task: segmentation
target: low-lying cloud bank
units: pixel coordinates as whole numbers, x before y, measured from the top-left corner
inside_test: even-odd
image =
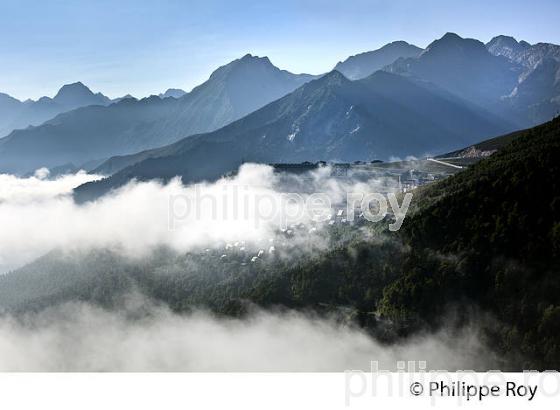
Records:
[[[81,173],[49,180],[44,172],[28,178],[0,174],[0,273],[16,268],[54,249],[73,250],[108,247],[121,250],[129,256],[142,255],[158,246],[166,246],[181,252],[200,247],[209,247],[226,242],[244,241],[250,244],[269,243],[284,223],[308,223],[311,217],[308,213],[299,215],[294,205],[287,204],[284,195],[288,192],[301,192],[305,195],[318,192],[328,195],[332,204],[343,202],[347,192],[376,192],[392,189],[386,177],[352,182],[331,178],[329,169],[321,169],[304,176],[278,176],[269,165],[244,164],[235,176],[195,186],[184,186],[177,178],[165,184],[155,181],[139,183],[133,182],[113,193],[94,202],[82,205],[75,204],[71,196],[72,188],[100,177]],[[193,205],[187,215],[181,207],[187,199]],[[318,212],[328,212],[323,203],[317,206]],[[309,236],[301,243],[310,244]]]
[[[275,313],[259,311],[244,319],[223,319],[201,312],[184,315],[175,314],[163,307],[136,305],[136,312],[142,311],[142,317],[134,317],[134,310],[110,311],[84,304],[68,304],[29,315],[24,319],[0,318],[0,371],[341,371],[349,369],[369,370],[371,361],[378,361],[381,369],[394,370],[398,360],[426,360],[428,369],[448,370],[490,368],[494,365],[491,354],[480,343],[476,329],[468,328],[458,334],[442,332],[436,334],[416,337],[403,344],[388,346],[378,343],[361,330],[326,319],[321,319],[294,312]]]
[[[65,195],[69,194],[73,188],[82,184],[100,179],[102,176],[87,174],[84,170],[74,174],[65,175],[54,179],[47,179],[48,175],[48,170],[44,169],[39,169],[33,176],[27,177],[20,177],[8,174],[0,174],[0,206],[4,206],[17,204],[23,206],[30,203],[38,203]]]
[[[338,321],[295,312],[257,311],[242,319],[220,318],[203,311],[179,315],[162,306],[155,306],[146,300],[133,298],[123,309],[108,310],[87,304],[71,303],[13,317],[8,315],[0,316],[0,371],[339,371],[347,369],[369,369],[371,360],[380,362],[382,368],[394,369],[398,360],[426,361],[429,369],[446,369],[451,370],[493,367],[492,356],[481,343],[475,328],[415,337],[404,343],[388,346],[379,343],[359,328],[342,324]],[[328,245],[324,232],[311,226],[309,214],[297,215],[291,207],[282,208],[285,192],[299,192],[305,196],[319,192],[327,195],[341,209],[348,192],[389,192],[396,187],[389,177],[367,175],[354,179],[332,178],[328,167],[305,175],[277,175],[269,166],[245,164],[235,176],[195,186],[185,186],[177,179],[165,184],[156,181],[130,184],[96,202],[80,205],[73,203],[71,192],[74,187],[100,177],[81,173],[49,180],[45,171],[28,178],[0,175],[0,272],[20,266],[54,249],[72,251],[105,248],[131,256],[143,256],[162,245],[181,252],[241,241],[248,246],[285,240],[288,232],[278,233],[286,214],[292,215],[290,222],[306,225],[289,237],[293,247],[287,249],[287,254]],[[258,199],[282,211],[263,219],[262,209],[244,208],[240,218],[230,217],[236,206],[236,194],[239,201],[253,203]],[[169,208],[174,199],[196,199],[204,201],[196,213]],[[217,213],[212,208],[213,200],[223,205]],[[170,213],[177,212],[177,218],[170,228]],[[333,211],[319,206],[318,211]]]

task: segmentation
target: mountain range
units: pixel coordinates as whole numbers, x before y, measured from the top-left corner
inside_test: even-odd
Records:
[[[139,101],[129,98],[107,106],[90,106],[63,113],[37,127],[14,131],[0,141],[0,172],[23,173],[41,167],[49,167],[70,163],[78,165],[88,161],[110,157],[114,155],[131,153],[168,144],[193,134],[215,130],[289,93],[314,77],[306,74],[297,75],[276,68],[267,57],[261,58],[248,54],[243,57],[217,69],[206,82],[179,98],[163,98],[152,96]]]
[[[539,118],[546,120],[554,117],[554,102],[558,95],[555,53],[557,46],[532,45],[510,39],[495,38],[487,44],[448,32],[414,57],[401,57],[365,79],[350,81],[335,70],[326,76],[324,81],[315,81],[224,129],[165,147],[132,155],[111,158],[95,170],[114,177],[76,189],[77,198],[92,198],[133,178],[167,178],[180,174],[186,182],[217,177],[232,170],[243,161],[272,162],[291,162],[323,160],[340,161],[370,160],[444,153],[475,143],[484,138],[531,126]],[[389,44],[386,49],[409,47],[405,42]],[[211,159],[212,170],[205,164],[199,158]],[[366,72],[368,66],[364,63],[362,72]],[[528,67],[530,61],[537,62]]]
[[[111,99],[100,93],[93,93],[90,89],[80,82],[76,82],[68,85],[64,85],[53,98],[43,97],[36,101],[28,100],[22,102],[6,94],[0,93],[0,137],[7,135],[13,130],[27,127],[39,125],[61,113],[81,107],[92,105],[107,105],[111,103]]]
[[[214,71],[208,80],[188,93],[175,89],[141,100],[125,98],[108,106],[99,105],[83,107],[61,114],[37,127],[14,131],[0,141],[0,172],[26,173],[40,167],[72,166],[79,167],[86,162],[108,160],[98,170],[110,175],[151,156],[156,152],[169,152],[167,145],[195,135],[202,152],[212,157],[214,148],[210,148],[216,135],[221,135],[235,147],[227,159],[228,167],[243,160],[268,160],[275,161],[388,159],[393,156],[440,154],[500,133],[528,127],[555,117],[560,106],[559,46],[543,43],[533,45],[504,36],[496,37],[486,44],[448,32],[423,50],[402,41],[393,42],[377,50],[352,57],[336,65],[347,77],[336,70],[327,75],[328,81],[316,83],[313,97],[305,84],[318,77],[304,74],[298,75],[276,68],[266,57],[259,58],[249,54]],[[250,148],[244,145],[254,130],[267,128],[266,138],[252,141]],[[239,119],[238,127],[219,129]],[[268,108],[253,117],[254,111],[263,107]],[[444,118],[449,111],[453,124]],[[184,175],[186,164],[176,174]],[[173,170],[166,166],[165,176]],[[225,163],[216,167],[223,172]],[[291,99],[277,100],[289,94]],[[392,75],[383,76],[379,70]],[[196,135],[211,132],[205,137]]]
[[[169,178],[180,174],[184,182],[194,182],[206,179],[214,179],[237,168],[244,161],[266,163],[329,160],[347,161],[385,159],[398,155],[424,155],[444,149],[448,150],[480,141],[484,136],[499,134],[509,129],[501,120],[437,87],[383,71],[379,71],[362,80],[350,81],[336,70],[301,87],[294,92],[217,131],[185,138],[171,145],[130,156],[114,158],[101,165],[95,172],[116,173],[109,178],[82,186],[76,190],[76,198],[80,200],[91,199],[132,179]]]
[[[469,101],[510,121],[515,121],[518,126],[525,125],[507,111],[507,107],[502,103],[501,98],[511,93],[517,84],[517,79],[522,71],[519,65],[503,57],[495,56],[488,51],[484,43],[473,39],[464,39],[453,33],[447,33],[440,39],[433,42],[416,58],[400,59],[385,69],[390,72],[410,77],[423,79],[439,86]]]
[[[487,48],[493,55],[505,57],[521,66],[522,73],[518,78],[518,84],[504,100],[511,108],[515,115],[528,117],[532,124],[541,123],[557,115],[560,111],[560,46],[554,44],[542,43],[531,45],[523,40],[518,42],[514,38],[505,36],[497,36],[487,44]]]
[[[161,98],[167,98],[171,97],[177,99],[183,97],[183,96],[188,93],[181,89],[172,88],[168,89],[163,93],[160,93],[158,96]]]
[[[416,58],[401,58],[384,69],[402,75],[420,78],[438,85],[463,98],[488,110],[521,128],[539,124],[556,116],[560,108],[559,77],[560,46],[552,44],[542,43],[531,45],[524,41],[517,42],[513,37],[497,36],[486,44],[474,39],[465,39],[453,33],[447,33],[440,39],[433,42]]]
[[[349,57],[344,61],[337,64],[334,69],[342,73],[348,78],[352,80],[361,79],[368,76],[401,58],[413,58],[418,56],[423,50],[420,48],[403,41],[395,41],[384,46],[377,50],[362,53]]]
[[[493,39],[485,45],[490,53],[497,56],[503,56],[530,69],[535,67],[541,60],[548,58],[560,60],[560,46],[548,43],[539,43],[532,45],[525,41],[517,41],[514,37],[500,35],[493,38]]]

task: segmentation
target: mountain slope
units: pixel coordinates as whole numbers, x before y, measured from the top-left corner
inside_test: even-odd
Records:
[[[328,160],[352,161],[359,160],[387,159],[392,156],[422,155],[454,149],[478,141],[484,136],[502,133],[509,127],[453,96],[428,84],[410,81],[403,77],[379,71],[364,80],[350,81],[334,70],[320,79],[310,82],[290,94],[235,122],[212,133],[197,135],[165,147],[123,158],[114,159],[107,167],[114,168],[131,165],[102,181],[82,186],[76,190],[76,198],[89,199],[126,182],[130,179],[170,178],[179,174],[187,182],[216,178],[235,169],[244,161],[268,163]]]
[[[556,116],[560,113],[560,61],[552,58],[544,58],[537,63],[528,71],[521,76],[518,84],[506,100],[517,112],[526,114],[533,123],[541,123],[550,119]]]
[[[106,107],[95,106],[83,108],[65,113],[37,127],[12,132],[8,137],[0,140],[0,172],[24,173],[43,166],[49,167],[67,163],[80,164],[90,160],[130,153],[167,144],[196,133],[211,131],[245,115],[264,105],[285,95],[312,78],[307,75],[296,75],[279,69],[272,65],[268,59],[247,55],[216,70],[207,81],[179,99],[167,98],[163,100],[156,96],[140,100],[126,99]]]
[[[493,154],[508,145],[514,140],[519,137],[526,134],[527,130],[520,130],[504,135],[503,135],[479,142],[470,146],[451,152],[440,155],[438,158],[452,158],[456,157],[463,158],[482,158],[487,157]]]
[[[519,116],[526,116],[532,124],[537,124],[547,121],[560,113],[560,46],[554,44],[542,43],[531,45],[523,41],[517,42],[513,37],[499,36],[491,40],[487,45],[488,50],[495,55],[501,55],[516,63],[522,65],[523,71],[519,77],[518,83],[511,93],[504,99]]]
[[[470,39],[464,39],[453,33],[447,33],[440,39],[433,42],[416,58],[400,59],[385,69],[390,72],[423,79],[438,85],[456,95],[506,118],[511,121],[517,121],[516,116],[506,111],[507,107],[501,103],[501,98],[510,94],[517,84],[517,79],[522,70],[520,66],[504,58],[492,55],[481,41]],[[523,122],[518,122],[519,126],[528,125]]]
[[[52,118],[61,113],[81,107],[92,105],[107,105],[112,102],[109,98],[100,93],[94,94],[90,89],[80,82],[64,85],[53,98],[43,97],[36,101],[29,101],[21,102],[4,94],[0,94],[0,137],[8,135],[12,130],[26,128],[31,125],[38,125]]]
[[[20,101],[4,93],[0,93],[0,137],[12,131],[8,124],[13,121],[13,119],[23,108],[23,103]]]
[[[416,57],[422,52],[422,49],[403,41],[395,41],[384,46],[377,50],[363,53],[352,56],[348,58],[344,61],[337,64],[334,69],[340,72],[350,79],[354,80],[364,78],[401,58]]]
[[[404,224],[400,235],[412,249],[409,259],[410,269],[386,291],[381,309],[383,313],[393,318],[421,320],[442,312],[441,307],[464,297],[496,316],[488,330],[494,337],[496,346],[503,351],[521,350],[524,362],[518,367],[536,369],[552,369],[560,367],[560,282],[558,274],[560,267],[560,185],[557,178],[560,172],[560,117],[545,124],[522,132],[508,145],[493,155],[463,172],[417,192],[415,199],[416,209]]]

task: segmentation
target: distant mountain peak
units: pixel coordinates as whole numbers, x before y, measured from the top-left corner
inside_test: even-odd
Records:
[[[517,40],[514,37],[510,36],[503,35],[499,35],[492,38],[489,43],[494,43],[501,42],[509,44],[519,44]]]
[[[249,53],[248,53],[241,58],[235,61],[235,62],[248,63],[263,63],[268,65],[272,65],[272,64],[268,57],[264,56],[264,57],[255,56]]]
[[[137,99],[133,96],[131,94],[127,94],[125,95],[111,100],[112,103],[120,103],[124,101],[137,101]]]
[[[86,96],[84,95],[90,96],[94,94],[90,89],[81,82],[78,81],[74,83],[63,85],[57,93],[53,99],[56,101],[65,99],[69,97],[74,98],[72,97],[79,96]]]
[[[346,77],[338,70],[334,69],[313,82],[309,83],[310,84],[314,83],[314,84],[322,86],[338,86],[347,82],[351,81]]]
[[[71,87],[84,88],[88,88],[88,87],[84,85],[81,81],[77,81],[77,82],[67,84],[62,87]]]
[[[417,50],[419,54],[422,50],[422,49],[418,47],[403,40],[399,40],[388,43],[379,49],[375,51],[385,51],[391,49],[408,49]]]
[[[112,101],[107,97],[100,93],[94,93],[85,85],[80,81],[62,86],[52,100],[68,109],[71,109],[83,106],[98,104],[108,104]]]
[[[177,99],[180,98],[186,94],[184,90],[176,88],[168,88],[164,93],[160,93],[159,96],[161,98],[165,98],[172,97]]]
[[[491,41],[486,44],[488,50],[492,55],[505,57],[515,63],[520,64],[525,67],[525,70],[533,70],[540,61],[547,58],[552,58],[560,62],[560,46],[549,43],[537,43],[532,45],[525,41],[521,41],[517,42],[514,38],[502,35],[494,37]]]
[[[468,44],[479,44],[483,46],[484,44],[478,40],[470,38],[464,38],[455,33],[451,32],[447,32],[439,39],[434,40],[427,48],[427,49],[431,48],[435,45],[440,46],[444,45],[448,46],[452,46]]]
[[[441,52],[446,54],[452,50],[456,50],[457,52],[473,54],[471,53],[488,54],[485,44],[478,40],[469,38],[464,38],[453,32],[448,32],[442,37],[434,41],[424,50],[423,54],[431,53],[432,54]]]
[[[63,85],[58,92],[57,95],[61,93],[72,91],[81,90],[79,91],[84,91],[92,93],[91,90],[80,81],[72,83]]]
[[[531,44],[523,40],[517,41],[514,37],[505,35],[499,35],[494,37],[489,41],[487,45],[495,44],[499,43],[503,45],[509,45],[513,46],[515,45],[519,45],[525,48],[531,46]]]
[[[366,52],[351,56],[344,61],[338,63],[334,69],[339,71],[351,80],[355,80],[367,77],[377,70],[381,70],[386,66],[391,64],[400,58],[406,58],[417,57],[422,51],[422,49],[406,42],[406,41],[399,40],[387,44],[376,50]]]
[[[462,39],[462,37],[457,34],[453,32],[446,32],[442,38],[443,39],[447,39],[451,38],[456,39]]]
[[[486,45],[487,50],[494,55],[501,55],[513,59],[514,55],[521,52],[526,49],[531,47],[531,45],[524,41],[518,42],[514,37],[502,35],[498,35],[491,39]]]
[[[398,40],[391,42],[384,46],[382,48],[393,45],[399,45],[404,46],[411,45],[411,44],[403,40]]]
[[[264,67],[268,69],[272,69],[280,71],[280,69],[273,65],[270,61],[268,57],[259,57],[248,53],[242,57],[232,61],[229,63],[220,67],[213,72],[210,77],[212,79],[230,75],[231,73],[238,72],[241,68],[241,70],[252,69],[258,67]]]
[[[324,75],[321,79],[325,81],[347,81],[348,79],[339,71],[335,69],[333,69],[333,70]]]
[[[439,40],[435,40],[434,43],[437,42],[441,44],[442,43],[457,43],[466,40],[458,34],[450,31],[449,31],[443,35]]]

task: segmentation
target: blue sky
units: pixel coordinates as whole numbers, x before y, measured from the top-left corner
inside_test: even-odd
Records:
[[[339,61],[350,55],[377,48],[390,41],[405,40],[423,47],[448,31],[486,41],[498,34],[508,34],[532,43],[541,41],[560,43],[560,0],[519,1],[369,0],[279,0],[275,1],[255,0],[157,0],[0,0],[0,90],[21,99],[52,95],[65,83],[82,81],[95,91],[100,91],[112,97],[130,93],[136,96],[144,96],[160,92],[170,87],[189,89],[205,80],[216,67],[248,53],[269,57],[276,66],[295,72],[321,73],[329,70]]]

